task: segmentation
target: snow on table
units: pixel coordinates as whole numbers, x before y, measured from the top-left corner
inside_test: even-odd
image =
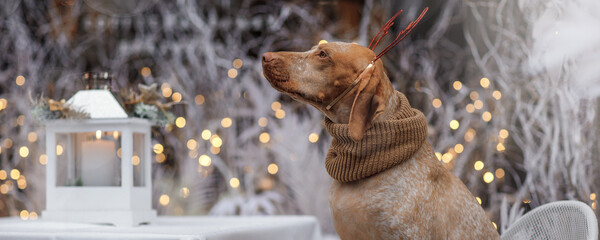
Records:
[[[81,223],[53,222],[44,220],[24,221],[17,218],[0,218],[0,239],[12,239],[41,240],[50,239],[54,240],[89,239],[150,239],[173,240],[177,239],[188,240],[205,240],[220,239],[225,240],[242,239],[255,240],[253,239],[312,240],[322,239],[318,221],[313,216],[273,216],[239,217],[188,216],[182,217],[160,216],[151,224],[134,227],[117,227],[110,225],[104,225]]]

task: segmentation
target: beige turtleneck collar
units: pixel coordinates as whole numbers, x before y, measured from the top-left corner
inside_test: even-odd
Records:
[[[412,157],[422,145],[426,139],[427,133],[427,124],[425,116],[419,111],[410,107],[408,100],[401,92],[395,92],[400,100],[396,111],[391,119],[382,121],[374,122],[370,128],[366,130],[362,140],[358,142],[354,142],[349,135],[348,124],[337,124],[326,118],[324,122],[327,131],[332,135],[333,139],[327,155],[325,164],[328,172],[335,180],[342,182],[351,182],[371,176],[395,166]]]

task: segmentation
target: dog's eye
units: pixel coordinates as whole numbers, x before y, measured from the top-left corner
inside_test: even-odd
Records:
[[[322,58],[326,58],[327,57],[327,53],[323,51],[322,50],[319,54],[319,57]]]

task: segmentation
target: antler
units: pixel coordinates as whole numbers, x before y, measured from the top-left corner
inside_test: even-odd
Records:
[[[388,52],[407,36],[421,20],[428,10],[428,7],[425,7],[424,9],[417,19],[409,23],[407,27],[397,35],[397,37],[373,59],[373,63],[374,62]],[[393,20],[404,10],[400,10],[389,20],[383,26],[378,32],[372,40],[368,48],[374,50],[377,45],[384,36],[388,33],[390,28],[394,25]],[[373,41],[375,43],[373,46]]]

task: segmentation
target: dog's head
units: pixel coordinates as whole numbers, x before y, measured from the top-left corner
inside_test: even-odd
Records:
[[[383,113],[392,92],[386,90],[392,89],[391,84],[384,72],[381,60],[377,60],[372,67],[366,68],[376,55],[372,50],[357,44],[335,42],[333,43],[322,43],[305,52],[268,52],[263,54],[262,61],[264,76],[276,90],[287,94],[298,101],[310,104],[322,112],[335,123],[349,123],[350,135],[354,141],[359,141],[373,120]],[[360,79],[359,83],[338,102],[332,108],[327,109],[328,105],[348,88],[356,79]]]

